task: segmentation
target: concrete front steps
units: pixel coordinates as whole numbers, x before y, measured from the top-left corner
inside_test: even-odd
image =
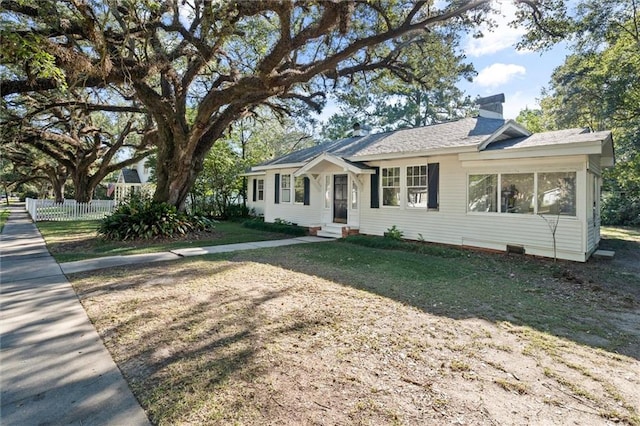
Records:
[[[319,237],[330,238],[341,238],[345,237],[349,235],[354,235],[359,233],[358,228],[351,227],[343,224],[331,223],[321,225],[313,226],[309,227],[310,235],[314,235]]]

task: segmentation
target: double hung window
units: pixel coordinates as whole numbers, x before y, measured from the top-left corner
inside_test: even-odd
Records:
[[[400,206],[400,195],[401,191],[400,180],[400,167],[393,167],[389,168],[382,168],[382,194],[383,206]]]

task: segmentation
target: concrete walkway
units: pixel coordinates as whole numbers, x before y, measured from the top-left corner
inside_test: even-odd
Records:
[[[291,245],[308,243],[332,241],[334,239],[309,236],[278,240],[272,240],[203,247],[176,249],[171,251],[132,255],[124,255],[103,257],[64,263],[60,263],[60,267],[65,274],[69,274],[111,267],[180,259],[183,257],[189,257],[209,254],[229,252],[252,249],[267,248],[273,248]]]
[[[40,234],[21,205],[12,205],[11,215],[0,237],[0,425],[150,425],[148,420],[86,314],[60,267],[49,253]]]
[[[81,272],[110,267],[171,260],[199,255],[327,241],[332,239],[313,237],[306,237],[195,248],[178,249],[168,252],[123,256],[114,256],[57,264],[48,251],[42,237],[22,205],[12,205],[10,217],[0,237],[0,424],[5,425],[149,425],[148,420],[94,328],[64,274]]]

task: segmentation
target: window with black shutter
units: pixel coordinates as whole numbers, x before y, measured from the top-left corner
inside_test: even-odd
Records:
[[[429,163],[428,166],[428,209],[439,209],[439,163]]]

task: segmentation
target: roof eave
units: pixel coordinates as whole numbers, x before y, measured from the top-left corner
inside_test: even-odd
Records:
[[[262,176],[266,174],[266,172],[264,171],[250,171],[242,173],[238,176],[244,177],[261,176]]]
[[[345,171],[351,172],[355,174],[375,174],[374,170],[361,167],[346,161],[341,157],[339,157],[330,153],[324,152],[308,162],[293,174],[295,178],[311,172],[314,167],[324,162],[327,162],[341,168]]]
[[[533,146],[507,148],[485,151],[465,153],[460,153],[459,158],[462,161],[515,158],[528,157],[548,157],[570,155],[579,155],[602,154],[602,147],[603,141],[583,141],[579,142],[554,144],[549,144]]]
[[[400,159],[418,157],[429,157],[441,155],[459,154],[469,152],[476,152],[476,145],[469,145],[465,146],[460,146],[418,151],[411,151],[388,153],[365,155],[357,155],[344,158],[350,161],[379,161]]]
[[[251,172],[264,171],[278,169],[295,168],[299,168],[308,163],[306,162],[299,162],[295,163],[291,163],[273,164],[265,165],[253,166]]]

